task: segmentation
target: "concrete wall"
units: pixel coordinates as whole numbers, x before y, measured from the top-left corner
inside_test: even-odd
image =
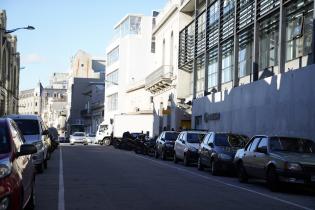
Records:
[[[194,100],[193,105],[193,126],[195,126],[195,116],[202,116],[202,121],[201,128],[217,131],[227,131],[246,134],[250,136],[257,134],[280,135],[296,136],[315,139],[315,70],[315,64],[298,70],[288,72],[261,80],[256,82],[238,87],[228,91],[219,92],[213,95]],[[220,113],[220,120],[205,122],[205,113],[211,114],[214,113]]]

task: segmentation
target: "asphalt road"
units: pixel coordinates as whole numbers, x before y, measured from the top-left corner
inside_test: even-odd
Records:
[[[194,167],[185,167],[180,163],[176,165],[170,161],[161,161],[147,156],[137,155],[132,152],[125,151],[103,146],[72,146],[64,145],[54,153],[45,172],[37,176],[36,183],[36,201],[38,210],[96,210],[100,209],[113,210],[153,210],[196,209],[200,210],[205,209],[248,209],[252,210],[257,209],[315,209],[315,190],[292,186],[283,188],[282,192],[274,193],[270,192],[261,181],[253,180],[246,184],[240,184],[235,177],[214,177],[207,171],[200,172]]]

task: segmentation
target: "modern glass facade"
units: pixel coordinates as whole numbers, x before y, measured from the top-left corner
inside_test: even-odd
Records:
[[[194,88],[194,97],[201,97],[208,94],[213,91],[220,91],[226,88],[230,88],[290,70],[299,68],[313,63],[312,49],[314,0],[196,0],[195,6],[194,20],[179,32],[179,69],[190,72],[193,76]]]

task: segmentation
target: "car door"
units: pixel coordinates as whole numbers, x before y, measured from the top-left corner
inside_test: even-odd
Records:
[[[204,147],[204,164],[208,166],[210,166],[210,163],[212,151],[213,148],[209,145],[212,145],[210,144],[214,142],[215,135],[214,133],[210,133],[206,143]]]
[[[185,146],[186,146],[185,139],[186,133],[182,133],[179,138],[177,142],[177,145],[176,154],[178,158],[182,159],[184,158],[184,154]]]
[[[263,148],[268,148],[268,138],[266,137],[262,137],[255,151],[254,157],[253,160],[253,171],[255,176],[261,178],[265,178],[266,172],[265,173],[265,168],[270,160],[269,155],[263,152]]]
[[[162,151],[163,142],[162,141],[163,137],[164,139],[165,133],[166,132],[162,132],[159,137],[157,141],[157,150],[160,155]]]
[[[255,172],[255,162],[254,158],[255,154],[255,151],[259,142],[261,138],[262,137],[255,137],[246,148],[245,152],[244,150],[244,155],[242,159],[243,161],[243,166],[245,167],[246,171],[250,176],[254,176]]]
[[[204,138],[200,145],[199,152],[199,156],[202,164],[204,164],[206,161],[206,146],[210,136],[212,135],[209,132]]]
[[[22,180],[21,180],[23,185],[24,191],[24,195],[25,195],[24,199],[28,199],[29,195],[31,194],[32,188],[34,172],[30,154],[26,156],[21,156],[15,159],[13,164],[15,164],[16,165],[17,171]],[[24,143],[23,138],[17,126],[14,122],[10,122],[10,128],[15,149],[16,152],[20,150],[21,145]]]

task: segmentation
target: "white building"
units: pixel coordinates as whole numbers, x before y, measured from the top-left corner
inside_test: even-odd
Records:
[[[152,64],[151,42],[151,38],[153,18],[148,16],[129,14],[122,19],[114,28],[115,34],[114,38],[106,49],[107,57],[106,76],[105,107],[105,122],[113,122],[114,115],[127,114],[152,114],[151,94],[145,90],[145,77],[150,73]],[[153,125],[153,122],[147,122],[150,123]]]
[[[191,120],[191,106],[185,104],[192,99],[192,74],[178,69],[178,47],[179,39],[178,35],[181,27],[187,24],[189,20],[184,14],[179,11],[180,4],[180,0],[169,0],[162,11],[161,10],[156,19],[152,34],[152,40],[155,40],[155,49],[154,60],[152,68],[152,73],[146,77],[145,87],[153,96],[154,110],[156,114],[154,132],[156,136],[163,130],[177,130],[181,128],[190,128]]]

